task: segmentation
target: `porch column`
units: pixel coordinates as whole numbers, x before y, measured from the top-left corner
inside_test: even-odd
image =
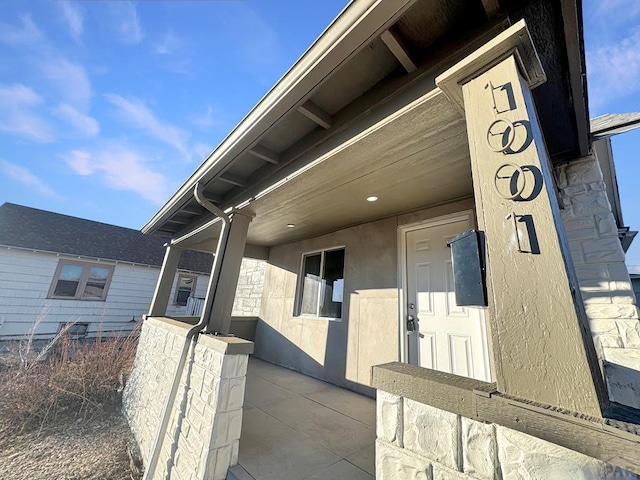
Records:
[[[530,86],[542,83],[544,74],[523,21],[519,23],[438,78],[438,84],[453,101],[461,99],[467,125],[478,225],[485,232],[490,328],[495,374],[499,392],[537,402],[600,417],[606,404],[606,390],[591,338],[567,244],[551,175],[550,162],[536,114]],[[528,83],[521,72],[527,75]]]
[[[167,245],[165,249],[165,256],[151,304],[148,316],[165,316],[170,297],[171,291],[177,270],[179,261],[183,249]]]
[[[228,239],[221,258],[220,275],[216,286],[212,285],[205,301],[205,305],[211,305],[206,332],[212,332],[229,333],[233,305],[242,261],[245,248],[248,229],[254,215],[236,211],[231,214],[231,222]],[[210,295],[213,295],[212,303],[208,303]]]

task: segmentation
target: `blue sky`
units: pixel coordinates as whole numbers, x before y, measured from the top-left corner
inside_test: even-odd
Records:
[[[346,5],[348,0],[312,0],[180,1],[5,0],[0,3],[0,204],[6,201],[139,229]],[[584,14],[591,115],[640,110],[640,3],[636,0],[584,0]],[[626,225],[640,229],[640,188],[636,153],[640,147],[640,131],[615,137],[613,145]],[[628,253],[628,264],[640,266],[640,238]]]

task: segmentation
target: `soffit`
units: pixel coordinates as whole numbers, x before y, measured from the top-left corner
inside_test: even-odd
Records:
[[[288,177],[278,185],[258,194],[241,209],[255,215],[249,229],[247,242],[253,245],[272,246],[310,237],[356,224],[472,195],[472,183],[465,123],[457,109],[438,88],[398,112],[379,122],[352,140],[320,156],[294,175]],[[216,241],[212,238],[206,242],[198,244],[199,248],[213,248]],[[370,203],[365,200],[371,194],[379,197],[377,202]],[[205,234],[215,238],[215,225]],[[294,224],[295,228],[288,228],[287,224]]]

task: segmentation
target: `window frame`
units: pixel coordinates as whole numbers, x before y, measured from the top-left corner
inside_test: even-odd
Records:
[[[300,263],[297,276],[297,283],[295,296],[293,317],[298,318],[334,321],[341,321],[343,317],[328,317],[320,316],[320,302],[324,295],[323,275],[325,263],[325,256],[327,252],[342,250],[344,251],[343,270],[343,280],[344,280],[346,257],[346,246],[341,245],[303,252],[300,257]],[[321,254],[320,265],[320,287],[318,291],[316,306],[316,314],[305,314],[301,312],[302,308],[302,298],[304,283],[304,279],[305,257],[314,255]],[[343,298],[342,305],[344,306],[344,282],[343,285]]]
[[[179,287],[181,278],[193,278],[193,283],[191,288],[191,292],[190,296],[195,296],[195,293],[197,284],[198,276],[193,274],[182,273],[178,273],[178,276],[176,282],[174,295],[173,300],[173,306],[185,307],[187,305],[188,301],[183,304],[178,302]]]
[[[56,268],[47,296],[48,299],[62,300],[89,301],[106,301],[110,285],[116,265],[97,262],[91,262],[74,260],[60,259]],[[82,272],[78,281],[78,285],[74,296],[65,296],[55,295],[55,290],[59,280],[61,272],[65,265],[73,265],[82,267]],[[108,272],[102,296],[101,298],[81,298],[85,291],[91,270],[94,267],[108,269]]]

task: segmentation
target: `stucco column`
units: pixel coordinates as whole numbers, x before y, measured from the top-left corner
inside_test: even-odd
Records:
[[[149,316],[165,316],[170,296],[171,291],[177,270],[182,250],[174,246],[167,245],[165,251],[165,255],[156,287],[149,310]]]
[[[574,296],[577,286],[575,279],[570,277],[568,247],[552,182],[548,156],[529,89],[520,74],[514,57],[509,57],[483,74],[463,85],[463,90],[479,226],[486,232],[488,284],[495,360],[501,392],[580,412],[601,415],[598,387],[600,373],[583,311]]]
[[[205,305],[211,305],[206,332],[229,333],[232,312],[239,275],[246,243],[248,228],[253,216],[236,210],[232,215],[228,238],[221,259],[220,275],[216,286],[212,285],[205,301]],[[213,295],[211,304],[209,302],[209,295]]]
[[[462,93],[464,113],[467,125],[478,225],[485,232],[490,331],[496,379],[499,391],[513,396],[600,417],[606,405],[606,390],[586,319],[564,231],[551,175],[550,163],[529,86],[542,83],[539,78],[533,81],[530,72],[538,70],[544,82],[544,74],[525,26],[521,22],[444,74],[445,91],[451,99],[451,92]],[[528,83],[521,75],[527,71]]]

